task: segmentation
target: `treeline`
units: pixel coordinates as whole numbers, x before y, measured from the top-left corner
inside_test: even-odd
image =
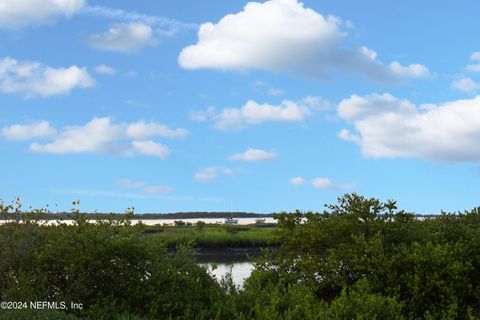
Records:
[[[160,220],[165,219],[201,219],[208,218],[223,219],[232,217],[237,218],[261,218],[272,217],[274,214],[263,214],[247,212],[177,212],[175,213],[155,213],[133,214],[129,219],[156,219]],[[42,215],[42,219],[49,220],[68,220],[72,219],[72,212],[61,212],[55,213],[45,210]],[[100,219],[123,218],[125,214],[121,213],[83,213],[89,219]],[[29,216],[29,212],[21,211],[17,216],[21,219]],[[6,218],[0,217],[0,220]]]
[[[0,312],[1,319],[57,319],[480,319],[480,212],[479,208],[460,214],[444,214],[424,220],[415,219],[414,215],[398,209],[393,201],[383,203],[376,199],[368,199],[356,194],[345,194],[336,204],[328,205],[322,213],[305,212],[283,213],[277,215],[276,239],[280,247],[273,252],[267,252],[255,261],[255,269],[241,290],[235,287],[230,277],[217,282],[194,259],[192,248],[186,244],[179,247],[175,256],[167,255],[165,244],[160,237],[146,236],[142,225],[130,225],[131,210],[123,219],[100,220],[97,224],[86,223],[86,215],[74,212],[74,225],[40,226],[33,218],[0,225],[0,301],[59,301],[83,303],[83,310],[61,310],[39,311],[25,310]],[[0,205],[0,213],[7,217],[16,211],[13,207]]]
[[[135,214],[134,219],[190,219],[213,218],[220,219],[229,218],[232,216],[235,218],[259,218],[272,217],[274,214],[263,214],[247,212],[178,212],[176,213],[167,213],[161,214],[155,213]]]

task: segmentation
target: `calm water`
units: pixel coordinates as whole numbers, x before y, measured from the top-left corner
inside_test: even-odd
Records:
[[[218,218],[201,218],[197,219],[132,219],[132,224],[136,224],[140,222],[144,224],[149,226],[158,225],[174,225],[174,221],[182,221],[186,223],[190,223],[194,224],[200,221],[202,221],[208,224],[224,224],[224,219]],[[241,225],[255,224],[255,218],[239,218],[238,224]],[[265,218],[265,223],[277,223],[277,220],[270,218]],[[52,225],[58,222],[55,220],[44,221],[45,225],[46,224]],[[61,220],[61,223],[72,224],[74,220]],[[4,220],[0,220],[0,225],[6,221]],[[95,222],[95,220],[90,220],[91,222]]]
[[[253,263],[246,261],[242,262],[220,263],[211,263],[201,264],[206,266],[212,275],[219,281],[229,273],[232,275],[232,279],[236,286],[242,288],[244,282],[250,275],[253,270]],[[217,267],[212,270],[213,264]]]
[[[194,224],[200,221],[202,221],[208,224],[224,224],[225,219],[219,218],[201,218],[197,219],[146,219],[132,220],[132,223],[136,223],[141,222],[147,225],[165,224],[169,224],[173,225],[174,221],[178,220],[182,221],[186,223],[190,223]],[[255,224],[255,218],[238,218],[238,224],[241,225]],[[271,218],[265,218],[265,223],[277,223],[277,220]]]

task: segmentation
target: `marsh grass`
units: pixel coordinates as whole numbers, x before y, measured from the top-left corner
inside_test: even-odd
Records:
[[[277,243],[277,239],[275,225],[243,225],[239,226],[231,225],[218,225],[202,224],[198,226],[159,226],[147,227],[144,234],[164,240],[168,247],[174,247],[179,244],[188,242],[193,243],[198,247],[263,247],[275,244]]]

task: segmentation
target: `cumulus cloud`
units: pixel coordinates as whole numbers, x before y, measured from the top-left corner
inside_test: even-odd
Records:
[[[348,99],[343,100],[338,106],[338,115],[343,119],[349,121],[374,117],[379,114],[396,112],[404,114],[409,114],[415,112],[415,106],[410,102],[406,100],[400,100],[389,94],[378,95],[377,93],[364,97],[353,95]]]
[[[132,23],[121,23],[111,26],[110,29],[103,33],[92,35],[88,40],[88,42],[92,48],[109,51],[127,53],[139,53],[143,47],[148,46],[156,45],[156,40],[152,29],[149,25],[137,22]]]
[[[298,177],[294,177],[289,180],[289,184],[296,186],[302,185],[306,182],[304,178],[300,176],[296,176]]]
[[[189,114],[189,119],[192,121],[200,122],[204,122],[212,119],[215,115],[215,109],[213,106],[209,106],[207,109],[203,110],[195,111],[191,111]]]
[[[148,184],[142,181],[137,181],[123,178],[116,181],[116,184],[122,188],[131,189],[137,190],[149,195],[162,195],[171,193],[173,190],[172,188],[167,186],[153,185]]]
[[[466,70],[467,68],[467,71],[476,73],[480,73],[480,64],[471,64],[467,65]]]
[[[150,139],[157,136],[167,138],[173,138],[178,137],[171,134],[178,131],[170,129],[167,126],[155,123],[146,123],[142,121],[128,124],[118,123],[114,123],[109,117],[94,119],[82,126],[71,126],[58,130],[51,128],[47,121],[43,121],[33,125],[14,125],[7,127],[2,130],[2,136],[8,139],[24,140],[37,138],[41,136],[51,138],[50,142],[43,143],[35,142],[31,143],[30,150],[34,152],[50,153],[54,154],[81,153],[112,154],[126,156],[132,156],[136,154],[159,157],[164,159],[169,156],[170,152],[168,147]],[[144,125],[162,128],[167,131],[158,131],[140,132],[130,129]],[[185,128],[177,132],[186,132]]]
[[[211,166],[211,167],[202,168],[197,171],[194,175],[194,179],[199,182],[207,182],[212,181],[218,178],[219,176],[230,175],[234,174],[235,171],[233,169],[226,167]]]
[[[83,8],[85,4],[85,0],[30,0],[26,1],[18,0],[2,0],[0,3],[0,27],[12,29],[18,29],[32,25],[52,24],[60,17],[69,17]]]
[[[312,105],[304,101],[295,102],[288,100],[283,100],[279,105],[274,105],[266,103],[261,104],[253,100],[249,100],[241,108],[226,108],[217,114],[213,108],[191,114],[189,118],[198,121],[203,121],[210,120],[214,122],[214,126],[218,129],[226,131],[235,131],[244,129],[250,126],[261,124],[267,122],[300,122],[312,114]]]
[[[268,95],[271,96],[279,96],[284,94],[285,93],[284,90],[277,88],[269,88],[267,92]]]
[[[451,86],[454,88],[464,92],[472,92],[476,91],[480,89],[480,83],[475,82],[475,81],[470,78],[466,77],[467,78],[456,79],[458,80],[453,81]]]
[[[426,77],[430,76],[430,71],[424,65],[418,64],[411,64],[407,66],[402,66],[399,62],[395,61],[396,62],[392,62],[389,66],[390,71],[394,74],[402,77],[406,77],[417,78]]]
[[[298,176],[294,177],[289,180],[289,184],[295,186],[299,186],[308,184],[312,187],[320,189],[349,189],[353,187],[354,183],[339,184],[334,182],[329,178],[325,177],[316,177],[310,180],[308,180],[301,176]]]
[[[139,121],[128,125],[127,129],[127,133],[130,137],[138,139],[145,138],[157,135],[162,137],[169,138],[179,138],[187,136],[189,134],[188,130],[182,128],[172,129],[165,125],[160,124],[156,123],[147,123],[143,121]]]
[[[104,64],[100,64],[94,68],[94,70],[97,74],[106,75],[112,76],[116,74],[116,70],[113,68],[109,66]]]
[[[314,178],[311,182],[311,185],[316,188],[324,189],[328,189],[334,187],[334,185],[332,181],[328,178],[322,177],[316,177],[318,178]]]
[[[79,13],[88,16],[124,22],[133,22],[145,24],[154,27],[156,34],[167,36],[171,36],[184,29],[192,29],[196,27],[196,25],[191,23],[186,23],[170,18],[159,16],[146,15],[141,13],[119,9],[96,5],[97,6],[86,6]]]
[[[471,60],[477,62],[474,64],[470,64],[466,66],[467,71],[476,73],[480,73],[480,62],[479,64],[480,58],[480,52],[475,52],[471,54],[470,58]]]
[[[280,105],[260,104],[250,99],[245,105],[238,109],[232,108],[225,109],[215,117],[215,127],[224,130],[228,130],[241,129],[251,125],[260,124],[266,122],[288,122],[303,121],[311,112],[309,108],[298,104],[292,101],[286,100],[282,101]]]
[[[71,153],[90,152],[95,153],[114,152],[117,147],[119,152],[121,148],[116,143],[122,135],[122,130],[120,126],[112,124],[110,118],[95,118],[83,126],[73,126],[64,128],[50,143],[42,144],[35,142],[31,144],[30,151],[40,152],[60,154],[65,153]]]
[[[294,66],[303,59],[305,61],[310,60],[316,55],[316,51],[323,48],[327,50],[339,43],[343,35],[339,29],[339,21],[334,17],[324,17],[312,10],[303,8],[302,4],[295,1],[274,0],[263,3],[249,2],[241,13],[230,14],[220,20],[217,24],[207,23],[201,25],[198,34],[198,44],[184,48],[179,57],[179,61],[182,67],[190,69],[201,68],[230,69],[258,69],[277,70]],[[321,44],[318,49],[316,44]]]
[[[179,63],[183,68],[190,69],[208,68],[223,70],[260,70],[292,73],[315,78],[324,78],[334,69],[362,75],[382,82],[393,83],[403,79],[429,76],[430,72],[425,66],[417,64],[402,66],[397,60],[386,66],[377,59],[377,53],[366,47],[349,49],[344,44],[348,27],[340,18],[332,16],[324,16],[311,9],[304,7],[303,3],[293,0],[270,0],[262,3],[248,2],[240,13],[226,15],[217,23],[206,23],[201,25],[198,32],[198,42],[183,49],[179,56]]]
[[[159,157],[163,159],[167,158],[169,156],[170,152],[169,148],[162,144],[152,141],[133,141],[132,144],[133,150],[141,154]]]
[[[124,188],[135,189],[137,189],[142,187],[146,184],[144,182],[131,180],[132,179],[121,178],[123,179],[118,179],[116,182],[116,184]]]
[[[55,95],[68,94],[73,88],[84,88],[94,86],[94,81],[85,68],[81,68],[75,65],[65,68],[54,68],[42,64],[38,62],[26,61],[19,61],[8,57],[0,60],[0,91],[4,93],[17,93],[25,95],[27,97],[33,97],[38,96],[45,97]]]
[[[41,121],[39,122],[25,125],[21,125],[17,124],[6,127],[2,129],[1,134],[5,139],[12,140],[29,140],[35,138],[44,137],[48,137],[56,134],[56,130],[51,127],[48,121]]]
[[[470,99],[447,102],[439,105],[432,104],[417,106],[410,101],[397,98],[389,94],[372,94],[363,97],[355,95],[340,102],[338,106],[338,115],[343,119],[352,124],[354,132],[344,128],[339,134],[340,138],[358,144],[365,156],[377,158],[386,157],[413,157],[445,162],[480,162],[480,150],[477,145],[480,138],[480,96]]]
[[[249,148],[244,152],[235,154],[229,157],[230,160],[241,161],[257,162],[260,161],[269,161],[273,160],[277,158],[277,154],[275,152],[262,150],[260,149]]]
[[[257,81],[253,82],[254,92],[258,93],[260,92],[268,95],[269,96],[280,96],[285,94],[285,91],[282,89],[274,87],[272,87],[267,83],[261,80],[255,80]]]

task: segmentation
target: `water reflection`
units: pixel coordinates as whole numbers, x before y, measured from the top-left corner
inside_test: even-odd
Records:
[[[253,264],[250,262],[234,262],[232,263],[207,263],[202,265],[206,266],[212,275],[219,281],[228,273],[230,273],[232,277],[233,282],[237,287],[242,288],[245,280],[248,278],[253,270]]]

